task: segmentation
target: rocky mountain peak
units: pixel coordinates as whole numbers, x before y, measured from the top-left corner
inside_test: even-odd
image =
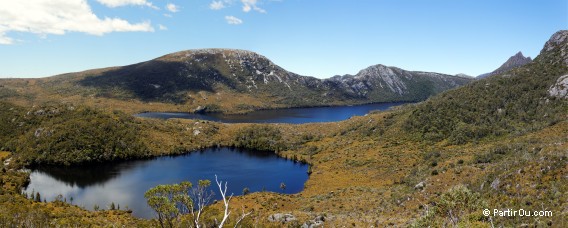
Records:
[[[560,30],[551,36],[551,38],[545,43],[544,47],[541,51],[539,57],[540,60],[546,61],[554,63],[561,63],[568,66],[568,30]]]
[[[513,56],[510,58],[522,59],[526,58],[525,57],[521,51],[518,52]],[[529,58],[531,57],[526,57]]]
[[[495,71],[500,72],[504,72],[516,67],[518,67],[529,63],[533,60],[529,57],[525,57],[520,50],[518,53],[512,56],[502,65]]]
[[[477,77],[482,78],[503,73],[504,73],[515,68],[523,66],[531,62],[533,62],[532,61],[531,57],[525,57],[521,51],[520,51],[515,54],[515,55],[511,56],[508,60],[495,70],[489,73],[483,74]]]

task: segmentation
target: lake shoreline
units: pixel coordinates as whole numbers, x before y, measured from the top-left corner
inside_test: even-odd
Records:
[[[201,120],[232,124],[235,123],[261,123],[276,124],[280,123],[295,124],[317,123],[336,122],[346,120],[354,116],[362,116],[376,110],[381,111],[386,111],[399,106],[403,106],[409,104],[413,104],[413,102],[381,102],[377,103],[372,103],[353,105],[323,106],[303,107],[280,108],[272,109],[261,109],[245,113],[235,114],[230,114],[219,112],[194,113],[186,112],[144,112],[133,115],[139,118],[168,119],[175,119],[173,118]],[[330,115],[342,115],[335,117],[330,117]],[[313,113],[311,117],[309,113]]]
[[[308,169],[309,165],[291,160],[269,151],[259,151],[226,147],[220,147],[190,152],[182,155],[172,156],[162,156],[151,159],[109,163],[105,164],[93,164],[89,166],[77,166],[71,167],[55,166],[30,169],[30,183],[23,189],[28,195],[38,191],[45,200],[52,201],[59,195],[68,200],[74,200],[73,204],[81,206],[90,211],[97,205],[103,208],[107,205],[113,203],[132,210],[135,217],[152,218],[142,194],[151,187],[161,184],[170,184],[188,180],[195,184],[198,179],[211,179],[215,175],[224,180],[229,182],[229,189],[236,196],[241,194],[245,187],[249,193],[266,191],[279,193],[294,194],[302,192],[304,188],[304,184],[309,178]],[[285,189],[279,188],[281,183],[285,183]]]
[[[281,106],[275,106],[261,107],[239,111],[205,111],[194,110],[190,111],[177,111],[180,109],[173,111],[162,111],[165,113],[172,113],[195,114],[212,114],[235,115],[246,115],[252,112],[259,111],[276,110],[299,109],[316,108],[339,107],[346,107],[359,106],[379,104],[398,103],[408,104],[417,103],[424,101],[425,100],[397,100],[395,101],[391,101],[369,102],[341,103],[333,104],[319,105]],[[140,114],[158,112],[162,112],[160,111],[145,110],[132,115],[136,116],[136,115]]]

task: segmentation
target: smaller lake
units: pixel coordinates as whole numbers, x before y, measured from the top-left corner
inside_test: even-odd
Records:
[[[25,191],[29,194],[33,192],[39,192],[42,198],[52,202],[59,193],[69,202],[73,197],[73,204],[81,206],[91,211],[96,204],[102,209],[108,209],[112,201],[122,209],[128,208],[133,210],[133,215],[137,217],[154,218],[154,212],[147,205],[143,194],[149,189],[160,184],[171,184],[189,181],[195,185],[199,179],[209,179],[212,183],[210,189],[215,192],[214,199],[221,199],[218,189],[215,183],[215,174],[222,181],[227,181],[227,194],[241,195],[244,188],[249,188],[251,192],[268,191],[291,194],[301,192],[308,177],[308,165],[294,162],[277,156],[272,152],[256,151],[221,147],[192,152],[185,155],[160,157],[153,159],[110,163],[76,167],[39,167],[31,171],[30,177],[31,181]],[[280,183],[285,183],[285,190],[280,189]]]
[[[136,115],[138,117],[167,119],[172,118],[197,119],[228,123],[286,123],[297,124],[319,122],[333,122],[345,120],[355,116],[362,116],[374,110],[384,111],[394,106],[405,104],[405,102],[395,102],[391,103],[378,103],[362,105],[348,106],[317,107],[309,108],[292,108],[284,109],[262,110],[255,111],[245,114],[196,113],[156,112],[141,113]]]

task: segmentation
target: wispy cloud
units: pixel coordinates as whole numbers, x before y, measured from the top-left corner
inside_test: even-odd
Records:
[[[0,44],[12,44],[16,41],[7,35],[10,32],[21,32],[37,34],[44,38],[47,34],[53,34],[62,35],[68,32],[79,32],[99,36],[113,32],[152,32],[154,29],[150,22],[132,23],[120,18],[100,18],[94,14],[86,0],[29,0],[25,1],[0,1]]]
[[[257,6],[258,1],[256,0],[241,0],[243,6],[242,10],[245,12],[249,12],[252,10],[254,10],[261,13],[265,13],[267,12],[263,9]]]
[[[147,1],[148,0],[96,0],[100,3],[108,7],[114,8],[123,6],[132,5],[146,6],[157,9],[152,3]]]
[[[171,3],[169,3],[166,5],[166,9],[171,12],[174,13],[175,13],[179,11],[179,6],[176,5]]]
[[[225,8],[226,6],[224,1],[213,1],[209,6],[210,9],[215,10],[219,10]]]
[[[262,0],[239,0],[242,5],[242,11],[245,12],[249,12],[253,10],[262,13],[266,13],[266,10],[258,6]],[[228,7],[238,0],[213,0],[208,7],[212,10],[220,10]],[[268,0],[271,1],[282,1],[280,0]]]
[[[161,24],[158,25],[159,30],[167,30],[169,29],[165,26]]]
[[[228,24],[237,25],[242,24],[243,22],[242,20],[236,17],[232,16],[225,16],[225,18]]]

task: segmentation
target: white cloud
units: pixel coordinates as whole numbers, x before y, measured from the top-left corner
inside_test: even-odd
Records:
[[[146,6],[157,9],[152,3],[147,1],[148,0],[96,0],[100,3],[108,7],[114,8],[128,5],[133,5]]]
[[[242,24],[243,22],[242,20],[236,17],[232,16],[225,16],[225,18],[228,24],[237,25]]]
[[[155,31],[149,22],[145,22],[133,24],[123,19],[117,18],[100,18],[93,13],[86,0],[27,0],[25,1],[0,1],[0,44],[10,44],[14,43],[14,39],[7,36],[8,32],[20,32],[33,33],[42,36],[49,34],[63,35],[67,32],[80,32],[100,36],[112,32],[132,32],[136,31],[149,32]]]
[[[242,4],[243,4],[243,8],[242,8],[244,12],[249,12],[252,10],[254,10],[261,13],[265,13],[267,12],[263,9],[257,6],[257,0],[241,0]]]
[[[169,29],[165,26],[161,24],[158,25],[160,31],[161,30],[167,30]]]
[[[222,9],[226,7],[223,1],[214,1],[210,4],[209,8],[213,10],[218,10]]]
[[[169,2],[166,6],[167,10],[174,13],[179,11],[179,7],[177,5],[170,3]]]
[[[245,12],[249,12],[252,10],[262,13],[266,13],[266,10],[262,9],[263,8],[258,7],[259,2],[263,1],[261,0],[239,0],[242,4],[242,10]],[[233,4],[236,0],[214,0],[210,3],[209,8],[212,10],[218,10],[229,7],[229,6]],[[280,0],[269,0],[272,1],[282,1]]]

